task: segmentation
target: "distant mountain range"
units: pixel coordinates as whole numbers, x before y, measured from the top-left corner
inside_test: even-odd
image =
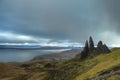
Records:
[[[69,47],[63,47],[59,46],[61,47],[57,46],[47,46],[33,45],[0,45],[0,49],[41,49],[41,50],[45,49],[49,50],[54,49],[75,49],[80,47],[67,46]]]

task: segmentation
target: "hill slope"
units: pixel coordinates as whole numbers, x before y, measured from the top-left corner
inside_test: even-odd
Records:
[[[114,49],[113,52],[112,52],[108,54],[101,54],[97,56],[94,58],[89,58],[82,60],[81,60],[78,55],[76,58],[75,58],[71,60],[67,61],[60,62],[56,65],[56,69],[54,70],[53,71],[51,75],[50,74],[48,80],[104,80],[102,79],[107,80],[120,80],[120,53],[120,49]]]
[[[18,63],[10,64],[12,63],[1,63],[0,66],[0,80],[120,80],[120,50],[119,48],[117,49],[113,49],[113,51],[111,53],[107,54],[101,54],[93,58],[80,59],[80,56],[78,55],[73,59],[69,60],[55,61],[38,61],[34,62]]]
[[[96,61],[97,62],[95,66],[94,66],[90,69],[80,75],[79,74],[76,78],[76,80],[90,80],[88,79],[92,80],[91,79],[95,80],[93,79],[98,80],[102,80],[103,79],[114,80],[112,79],[113,77],[114,79],[115,80],[119,80],[117,79],[118,77],[119,79],[120,80],[120,79],[119,75],[120,77],[120,49],[117,49],[112,52],[113,53],[108,54],[104,54],[100,55],[93,59],[92,59],[88,61],[92,62]],[[116,76],[116,79],[115,78]]]

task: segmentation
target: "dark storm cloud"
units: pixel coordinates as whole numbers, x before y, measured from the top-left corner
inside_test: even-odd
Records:
[[[59,1],[53,0],[52,1],[46,0],[33,0],[16,0],[18,1],[13,0],[11,1],[4,1],[6,2],[4,7],[7,11],[5,16],[7,21],[6,22],[4,28],[6,30],[13,30],[18,32],[38,36],[48,37],[55,38],[79,38],[82,36],[82,38],[85,36],[86,37],[88,37],[88,34],[92,34],[94,28],[97,23],[96,18],[97,20],[99,14],[96,15],[95,13],[99,13],[97,9],[97,11],[95,11],[96,9],[94,8],[96,5],[93,6],[95,0],[89,1],[90,0],[83,1],[85,0],[77,0],[75,1],[69,0],[64,1],[64,0]],[[89,29],[89,30],[87,29],[88,27]],[[83,37],[82,35],[84,34],[84,35]]]
[[[104,9],[105,7],[106,12],[109,17],[111,24],[115,24],[114,25],[109,27],[114,30],[116,30],[119,34],[120,32],[120,0],[101,0],[105,3],[103,3],[104,5]]]
[[[101,32],[102,33],[108,34],[110,30],[118,31],[120,30],[119,27],[119,19],[120,21],[119,12],[120,14],[119,5],[120,0],[1,0],[0,3],[0,31],[9,31],[16,34],[28,35],[32,36],[37,37],[51,38],[52,40],[50,41],[55,41],[64,40],[68,39],[68,40],[81,42],[83,41],[91,35],[95,37],[97,41],[98,40],[99,40],[103,34],[101,36]]]

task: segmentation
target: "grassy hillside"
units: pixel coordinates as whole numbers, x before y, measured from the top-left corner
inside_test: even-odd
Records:
[[[107,54],[103,54],[99,55],[94,58],[89,58],[82,60],[79,58],[79,55],[75,58],[71,60],[67,61],[59,62],[56,67],[56,68],[52,74],[53,75],[48,75],[50,76],[48,80],[100,80],[104,79],[109,80],[120,80],[120,54],[120,50],[119,48],[117,49],[113,49],[113,51],[111,53]]]
[[[90,69],[85,72],[81,74],[76,77],[76,80],[90,80],[88,79],[92,80],[91,79],[99,80],[104,79],[113,80],[112,78],[114,78],[114,80],[116,80],[120,80],[120,79],[120,78],[118,75],[120,76],[120,53],[120,49],[113,49],[113,52],[109,54],[106,54],[100,55],[93,59],[89,60],[91,62],[95,61],[98,63]],[[119,78],[119,79],[117,79],[118,77]]]
[[[120,49],[118,48],[116,49],[112,49],[112,52],[108,54],[103,54],[99,55],[94,58],[87,58],[83,60],[82,58],[81,60],[79,55],[78,55],[73,59],[69,60],[55,61],[45,61],[29,62],[16,64],[1,63],[0,66],[0,80],[104,80],[120,80]]]

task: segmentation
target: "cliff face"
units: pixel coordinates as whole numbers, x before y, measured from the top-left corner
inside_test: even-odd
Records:
[[[90,36],[89,40],[89,44],[87,40],[86,41],[85,46],[83,50],[80,54],[81,54],[81,58],[91,57],[92,55],[92,57],[99,54],[103,54],[106,53],[104,54],[109,53],[111,52],[108,47],[104,44],[103,43],[102,41],[99,41],[96,48],[95,46],[94,48],[94,42],[91,36]],[[96,53],[96,54],[95,55],[95,53]]]

